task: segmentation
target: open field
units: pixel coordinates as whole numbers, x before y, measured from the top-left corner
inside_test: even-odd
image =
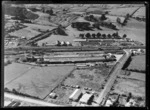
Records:
[[[30,70],[31,71],[26,71],[26,73],[21,76],[15,79],[6,85],[4,86],[11,90],[14,89],[15,89],[19,92],[28,94],[32,96],[36,96],[42,99],[43,98],[59,83],[59,81],[73,69],[73,66],[57,66],[53,67],[35,67]],[[11,70],[19,70],[13,73],[12,76],[16,76],[17,77],[16,74],[17,72],[18,74],[23,71],[22,70],[23,67],[25,67],[25,65],[23,65],[22,68],[17,68],[18,67],[17,65],[16,69],[13,68],[15,67],[11,68],[6,68],[7,70],[7,74],[5,71],[5,75],[6,73],[8,77],[9,75],[10,73],[11,75]],[[12,80],[12,78],[10,77],[8,78],[11,78],[6,80]],[[10,64],[9,66],[11,66]],[[20,72],[18,71],[20,70]]]
[[[132,79],[137,79],[138,80],[145,81],[146,79],[146,75],[142,73],[138,72],[134,72],[128,71],[127,72],[123,70],[122,70],[120,74],[120,76]],[[130,73],[129,77],[127,74],[126,76],[126,73]]]
[[[107,76],[108,75],[111,68],[111,67],[106,68],[104,65],[102,65],[99,67],[88,69],[78,69],[76,70],[70,75],[69,76],[64,82],[65,85],[78,85],[82,87],[87,87],[91,88],[96,91],[100,91],[101,89],[101,85],[106,81],[104,81]]]
[[[138,16],[143,17],[144,16],[145,18],[146,14],[146,7],[141,7],[133,16],[137,17]]]
[[[129,94],[127,93],[131,92],[133,96],[140,97],[138,96],[145,97],[145,83],[146,82],[137,80],[129,79],[123,79],[117,78],[117,81],[115,85],[114,84],[114,88],[113,92],[120,94]]]
[[[32,66],[28,65],[21,64],[15,63],[13,63],[7,66],[5,66],[4,71],[5,75],[4,73],[4,84],[5,84],[16,78],[18,76],[19,76],[24,73],[30,70],[31,67],[32,69]]]
[[[110,10],[109,14],[116,15],[120,16],[120,15],[124,16],[129,13],[130,14],[131,14],[139,7],[129,7],[131,8],[127,7],[125,8],[114,8]]]
[[[146,71],[146,62],[145,55],[140,55],[132,57],[132,61],[131,61],[129,66],[127,68],[128,70],[139,71]]]

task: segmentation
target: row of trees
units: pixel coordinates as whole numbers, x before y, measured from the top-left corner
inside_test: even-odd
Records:
[[[75,22],[71,24],[72,29],[73,28],[77,28],[79,31],[86,30],[91,30],[90,23],[88,22]]]
[[[33,98],[37,99],[41,99],[38,97],[29,95],[25,93],[21,93],[19,92],[15,89],[9,90],[6,86],[4,89],[5,92],[14,93],[14,94],[24,96]]]
[[[146,19],[146,18],[134,17],[133,18],[139,21],[144,21],[145,23]]]
[[[114,33],[112,35],[110,34],[109,34],[105,35],[107,34],[102,34],[98,32],[97,34],[93,33],[92,34],[88,33],[84,34],[79,34],[79,37],[83,39],[87,39],[85,38],[90,39],[90,38],[93,39],[117,39],[126,38],[127,36],[125,33],[122,37],[120,36],[119,36],[118,32]]]

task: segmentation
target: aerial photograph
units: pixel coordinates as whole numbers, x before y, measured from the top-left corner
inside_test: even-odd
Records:
[[[3,4],[4,22],[4,66],[4,107],[8,108],[25,107],[41,107],[39,106],[48,107],[94,107],[146,107],[146,29],[146,6],[143,4],[20,4],[11,3],[7,4]]]

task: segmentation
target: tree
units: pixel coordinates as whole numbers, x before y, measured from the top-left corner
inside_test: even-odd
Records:
[[[15,89],[12,89],[13,94],[14,93],[18,93],[17,92]]]
[[[102,19],[102,21],[107,19],[105,15],[106,14],[102,14],[100,18],[101,21]]]
[[[127,36],[125,33],[122,38],[126,38]]]
[[[56,45],[59,46],[61,45],[61,42],[57,40]]]
[[[96,36],[94,32],[92,35],[92,38],[95,38]]]
[[[91,34],[89,33],[88,32],[85,36],[87,37],[85,38],[91,38]]]
[[[114,38],[116,38],[116,33],[113,33],[112,36]]]
[[[105,39],[106,39],[106,34],[102,34],[102,38]]]
[[[116,20],[117,22],[117,23],[121,24],[121,20],[118,16]]]
[[[116,38],[120,37],[119,36],[118,32],[116,32]]]
[[[50,16],[51,15],[53,15],[53,10],[51,8],[49,11]]]
[[[6,86],[4,89],[5,92],[8,92],[9,90]]]
[[[101,33],[98,32],[97,34],[97,38],[100,38],[101,37]]]
[[[110,40],[112,37],[109,33],[107,36]]]

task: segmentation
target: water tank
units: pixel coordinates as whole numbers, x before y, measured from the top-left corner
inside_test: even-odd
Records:
[[[70,42],[67,41],[66,44],[69,45],[70,45]]]
[[[64,45],[65,44],[63,40],[61,43],[61,45]]]

